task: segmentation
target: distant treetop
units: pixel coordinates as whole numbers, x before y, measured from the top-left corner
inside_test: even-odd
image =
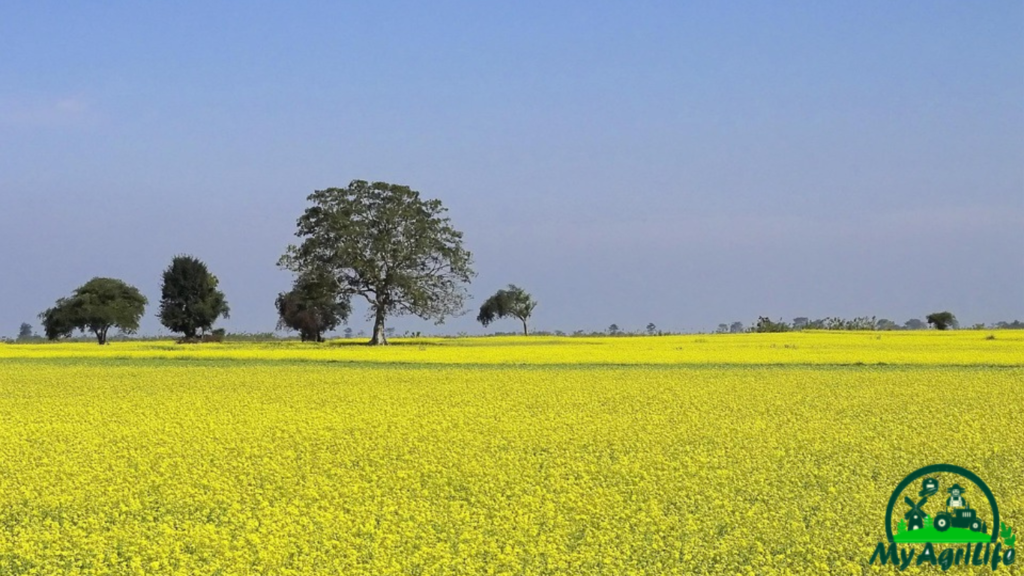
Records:
[[[518,318],[522,323],[524,336],[529,334],[527,322],[537,304],[525,290],[513,284],[509,284],[507,288],[499,290],[485,301],[480,309],[477,319],[485,327],[497,319],[508,317]]]

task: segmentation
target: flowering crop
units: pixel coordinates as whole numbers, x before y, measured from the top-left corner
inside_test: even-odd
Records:
[[[0,574],[871,574],[867,559],[884,533],[885,504],[894,487],[909,471],[934,462],[953,462],[977,472],[997,494],[1003,523],[1024,527],[1023,339],[1001,331],[993,341],[974,331],[944,334],[803,334],[644,338],[426,340],[380,349],[354,346],[266,345],[77,344],[0,346]]]
[[[74,343],[0,346],[0,358],[62,358],[80,360],[85,358],[156,359],[306,360],[310,361],[435,364],[627,364],[631,365],[724,364],[797,364],[836,365],[855,364],[1024,366],[1024,330],[972,331],[939,331],[858,332],[812,331],[788,333],[689,335],[650,337],[554,337],[396,338],[392,347],[364,347],[365,340],[337,340],[324,344],[311,344],[294,341],[245,342],[180,346],[170,341],[121,342],[107,348]]]

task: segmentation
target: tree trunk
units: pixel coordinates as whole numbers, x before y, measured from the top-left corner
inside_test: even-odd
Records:
[[[375,316],[375,320],[372,339],[369,343],[371,345],[386,345],[388,344],[385,332],[384,322],[385,320],[385,312],[383,306],[378,306]]]
[[[99,345],[103,345],[106,344],[106,337],[107,331],[106,327],[101,329],[97,329],[95,332]]]
[[[529,335],[527,326],[527,322],[526,319],[521,319],[523,326],[523,332],[524,336],[528,336]]]

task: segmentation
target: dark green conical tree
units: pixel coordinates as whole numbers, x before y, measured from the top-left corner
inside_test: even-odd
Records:
[[[219,317],[228,318],[230,310],[224,294],[218,289],[218,280],[198,258],[182,255],[174,258],[168,268],[164,271],[159,316],[161,324],[173,332],[182,333],[187,340],[195,340],[199,334],[209,331]]]

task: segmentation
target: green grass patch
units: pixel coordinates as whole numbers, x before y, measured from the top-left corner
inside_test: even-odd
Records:
[[[893,536],[895,543],[982,543],[991,541],[991,534],[983,532],[974,532],[966,528],[949,527],[945,532],[941,532],[932,527],[927,527],[916,530],[898,533]]]

